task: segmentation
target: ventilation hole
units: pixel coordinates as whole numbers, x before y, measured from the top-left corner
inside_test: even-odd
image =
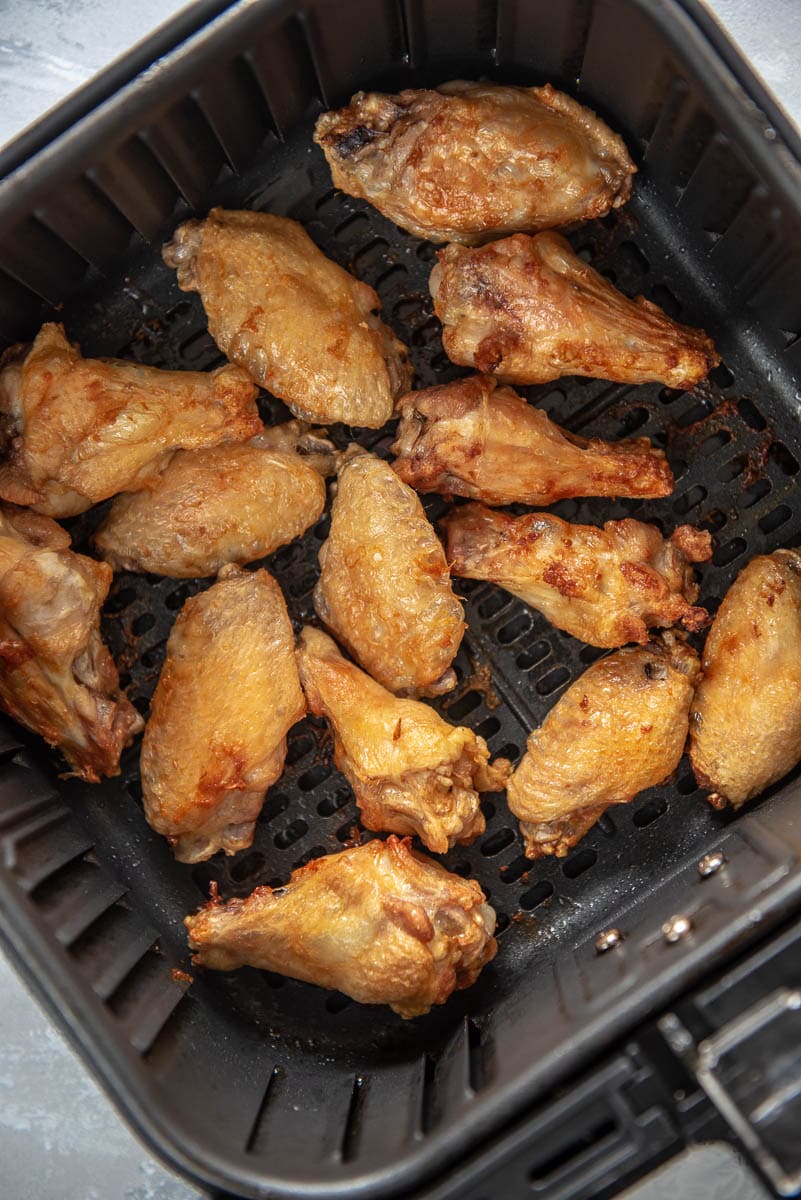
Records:
[[[688,769],[683,772],[676,783],[676,787],[679,793],[683,795],[690,795],[698,790],[698,785],[692,770]]]
[[[481,844],[481,852],[484,857],[494,857],[507,847],[514,841],[516,836],[514,831],[508,828],[502,828],[493,834]]]
[[[747,398],[740,398],[737,403],[739,413],[743,420],[755,431],[763,431],[767,426],[767,422],[751,400]]]
[[[459,721],[480,705],[482,697],[481,693],[474,691],[470,691],[448,706],[448,715],[451,720]]]
[[[516,664],[518,668],[525,671],[529,670],[549,656],[551,652],[551,647],[546,641],[540,641],[524,649],[516,658]]]
[[[725,429],[720,429],[703,440],[698,449],[698,456],[708,456],[716,452],[717,450],[730,443],[732,439],[732,435],[730,431]]]
[[[496,912],[496,924],[494,933],[497,940],[510,926],[510,918],[505,912]]]
[[[554,892],[553,884],[547,880],[541,880],[536,884],[521,895],[520,900],[520,908],[526,911],[529,911],[543,904],[553,896]]]
[[[312,750],[315,744],[314,739],[311,735],[305,734],[289,740],[286,757],[286,764],[291,765],[295,764]]]
[[[598,819],[595,828],[608,837],[613,837],[616,833],[616,827],[612,818],[608,812],[604,812]]]
[[[635,271],[640,274],[645,274],[649,269],[649,263],[646,257],[634,243],[630,241],[624,241],[618,246],[617,255],[618,260],[624,269],[627,268]]]
[[[785,475],[792,476],[796,475],[799,470],[799,464],[797,460],[782,442],[773,442],[768,450],[769,458],[773,460],[779,467]]]
[[[651,293],[653,301],[661,307],[667,315],[674,319],[678,317],[681,312],[681,306],[679,302],[672,292],[663,284],[657,284],[652,288]]]
[[[505,624],[498,630],[497,637],[498,641],[504,645],[509,645],[518,639],[531,628],[532,623],[532,619],[529,613],[523,612]]]
[[[764,533],[768,534],[772,533],[788,521],[792,515],[792,511],[786,504],[782,504],[759,520],[759,527]]]
[[[361,844],[361,831],[358,826],[353,820],[349,820],[346,824],[340,826],[336,833],[337,840],[344,845],[351,845],[355,846]]]
[[[575,879],[593,866],[597,861],[598,856],[596,851],[589,849],[584,849],[566,859],[562,866],[562,871],[565,876],[570,879]]]
[[[436,256],[436,247],[430,243],[426,242],[421,242],[416,248],[416,255],[421,261],[429,263],[433,262]]]
[[[667,811],[667,801],[663,798],[653,799],[648,801],[635,811],[633,815],[633,822],[638,828],[643,828],[653,823]]]
[[[260,813],[258,820],[263,823],[268,823],[284,812],[289,807],[290,801],[289,797],[285,794],[281,793],[269,793]]]
[[[114,615],[118,614],[130,605],[136,598],[136,593],[132,588],[126,587],[120,589],[110,597],[105,607],[106,613]]]
[[[293,872],[302,868],[311,862],[326,856],[328,852],[326,847],[318,844],[310,848],[306,851],[297,859],[293,862],[292,867]]]
[[[354,234],[360,241],[366,233],[366,228],[369,224],[367,216],[362,213],[357,213],[350,216],[335,228],[335,236],[340,237],[349,237]]]
[[[351,792],[341,789],[326,797],[318,804],[317,809],[319,815],[325,817],[333,815],[346,805],[351,798]]]
[[[519,747],[514,743],[508,742],[497,750],[497,757],[502,757],[514,762],[519,758],[521,752]]]
[[[164,602],[166,607],[173,611],[180,610],[188,597],[192,594],[194,589],[191,584],[184,584],[166,597]]]
[[[297,818],[284,830],[275,836],[274,841],[274,845],[279,849],[287,849],[301,838],[308,830],[308,826],[305,820],[301,818]]]
[[[231,878],[237,882],[241,882],[258,873],[264,868],[265,862],[264,856],[256,850],[241,856],[238,856],[229,871]]]
[[[340,198],[338,191],[330,190],[315,202],[315,207],[318,212],[331,207],[335,207],[338,203]]]
[[[579,657],[583,664],[591,664],[603,656],[607,652],[604,648],[589,646],[584,646],[579,653]]]
[[[529,1171],[528,1177],[531,1184],[538,1185],[552,1182],[568,1168],[574,1168],[577,1164],[590,1150],[594,1150],[600,1143],[612,1137],[617,1133],[618,1127],[614,1119],[608,1115],[595,1122],[578,1137],[573,1137],[563,1148]]]
[[[398,301],[394,306],[392,311],[395,319],[402,322],[412,322],[418,319],[421,314],[425,312],[426,316],[430,316],[430,311],[428,306],[423,297],[417,296],[406,297]]]
[[[688,468],[688,464],[686,461],[679,459],[674,459],[672,464],[673,468],[674,480],[679,481],[684,476]]]
[[[673,509],[676,514],[683,517],[700,504],[707,496],[707,489],[701,485],[696,485],[677,499],[673,505]]]
[[[708,378],[721,389],[725,389],[731,387],[734,382],[734,373],[722,362],[710,372]]]
[[[708,513],[699,524],[700,528],[704,529],[712,534],[716,534],[728,523],[728,516],[720,510],[716,509]]]
[[[506,884],[516,883],[524,876],[532,866],[532,862],[524,855],[520,855],[510,863],[500,868],[500,874],[502,882]]]
[[[407,268],[400,264],[395,264],[379,276],[375,285],[377,290],[384,291],[389,291],[394,284],[399,284],[407,277],[408,273]]]
[[[772,490],[772,484],[770,479],[764,477],[757,480],[744,490],[741,501],[741,507],[745,509],[752,507],[767,495]]]
[[[133,634],[139,636],[149,631],[156,624],[156,618],[151,612],[145,612],[136,618],[132,623],[131,627]]]
[[[570,678],[570,671],[562,665],[553,669],[536,682],[536,691],[542,696],[551,694],[566,683]]]
[[[353,260],[353,267],[355,272],[359,277],[369,267],[378,263],[385,257],[385,253],[388,248],[388,242],[382,238],[375,238],[355,254]]]
[[[639,406],[627,412],[619,424],[619,437],[628,437],[643,426],[648,421],[650,414],[649,409]]]
[[[148,697],[144,696],[137,696],[132,698],[132,702],[144,719],[147,719],[149,712],[150,702]]]
[[[659,395],[660,401],[664,404],[668,405],[674,403],[676,399],[684,394],[683,390],[665,387],[660,390]]]
[[[334,1015],[341,1013],[353,1003],[350,997],[340,993],[336,993],[326,997],[324,1004],[326,1011]]]
[[[690,406],[687,410],[679,415],[676,419],[676,425],[680,428],[687,428],[703,420],[710,413],[710,405],[708,401],[698,401]]]
[[[463,878],[469,877],[471,873],[471,866],[469,862],[465,860],[461,860],[454,864],[449,864],[449,870]]]
[[[499,613],[511,604],[513,598],[508,595],[500,592],[495,592],[486,599],[482,601],[478,608],[479,615],[486,620],[490,619]]]
[[[486,740],[488,740],[501,729],[501,724],[498,718],[494,716],[489,716],[482,721],[475,729],[475,733]]]
[[[331,766],[324,764],[318,764],[302,774],[298,779],[298,787],[305,792],[311,791],[330,777],[331,773]]]
[[[744,472],[748,466],[748,458],[744,455],[738,455],[719,467],[717,474],[717,478],[724,484],[732,481]]]
[[[747,546],[746,540],[742,537],[735,537],[717,548],[713,555],[713,563],[717,566],[725,566],[732,562],[746,550]]]

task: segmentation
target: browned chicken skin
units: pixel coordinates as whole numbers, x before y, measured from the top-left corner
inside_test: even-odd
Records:
[[[680,624],[694,632],[709,623],[706,609],[692,606],[699,593],[690,564],[711,558],[711,535],[690,526],[681,526],[666,541],[657,527],[631,519],[607,522],[602,528],[571,524],[549,513],[533,513],[516,518],[478,504],[470,504],[454,509],[441,523],[447,534],[447,557],[454,575],[495,582],[544,614],[555,626],[594,646],[612,648],[631,642],[647,643],[650,628]]]
[[[518,503],[545,507],[567,497],[600,496],[656,498],[671,494],[674,478],[663,453],[643,438],[612,443],[580,438],[560,428],[543,412],[488,376],[474,376],[409,394],[397,402],[401,418],[393,451],[398,456],[392,465],[400,478],[420,492],[464,496],[493,505]]]
[[[801,760],[801,553],[797,550],[779,550],[770,555],[756,557],[747,564],[728,591],[714,619],[702,653],[702,678],[695,695],[690,718],[690,759],[699,784],[712,792],[708,799],[718,808],[729,802],[737,808],[785,776]]]
[[[225,971],[248,965],[339,990],[365,1004],[387,1004],[405,1019],[424,1014],[434,1005],[444,1003],[453,991],[470,986],[496,952],[495,915],[477,882],[459,878],[434,861],[412,850],[409,841],[390,836],[385,842],[378,840],[316,860],[293,872],[286,888],[259,887],[246,899],[234,899],[225,904],[213,901],[185,921],[195,964]]]
[[[472,250],[453,244],[440,251],[429,281],[436,314],[443,323],[443,344],[450,359],[513,384],[541,384],[570,374],[635,384],[656,380],[674,388],[691,388],[721,361],[705,332],[678,324],[655,305],[641,297],[628,299],[573,252],[565,237],[550,232],[531,237],[521,234]]]
[[[5,414],[11,429],[10,453],[0,468],[0,497],[52,516],[72,516],[119,492],[139,490],[174,450],[214,446],[224,441],[242,441],[258,433],[261,426],[255,402],[256,390],[243,370],[229,365],[214,372],[167,371],[120,360],[82,358],[78,349],[67,341],[62,325],[45,324],[30,348],[15,347],[4,356],[0,379],[0,413]]]
[[[397,95],[357,92],[347,108],[323,114],[317,121],[314,138],[326,154],[335,187],[366,200],[401,227],[424,239],[472,244],[519,230],[539,230],[601,216],[628,200],[634,167],[623,142],[592,111],[550,86],[527,88],[455,81],[433,90],[406,90]]]
[[[510,810],[519,818],[528,858],[552,854],[562,858],[584,835],[610,805],[630,802],[639,792],[663,782],[678,767],[688,733],[688,714],[699,664],[695,652],[672,634],[667,634],[646,646],[622,648],[593,664],[562,696],[540,727],[529,735],[526,753],[509,781],[507,793]]]
[[[414,491],[401,482],[388,464],[370,453],[357,452],[347,455],[339,473],[338,490],[332,506],[330,535],[320,552],[321,575],[314,593],[315,611],[343,645],[376,680],[391,691],[415,694],[437,694],[455,687],[456,677],[451,667],[465,629],[463,608],[454,594],[444,551]]]
[[[209,589],[187,600],[172,629],[143,742],[141,768],[145,812],[150,825],[169,840],[179,861],[198,862],[223,849],[228,855],[249,846],[266,791],[281,776],[286,754],[286,733],[306,712],[294,655],[294,638],[281,589],[265,569],[251,572],[227,565]]]
[[[306,626],[301,635],[298,653],[299,672],[311,713],[327,718],[334,732],[334,763],[351,783],[366,829],[417,835],[429,850],[443,854],[456,843],[469,844],[486,829],[479,801],[479,791],[502,791],[512,766],[504,759],[490,765],[487,743],[468,728],[451,726],[427,705],[413,699],[399,699],[342,656],[333,640],[320,630]]]
[[[143,491],[118,497],[94,539],[100,554],[116,569],[150,572],[176,578],[200,577],[216,574],[225,563],[245,564],[264,557],[305,532],[321,516],[326,500],[326,485],[318,467],[334,470],[333,446],[307,434],[300,422],[292,422],[267,430],[247,443],[222,445],[204,451],[177,452],[157,477],[153,477]],[[307,458],[295,451],[306,443],[311,452]]]
[[[225,355],[246,369],[255,382],[283,400],[295,415],[317,423],[341,422],[378,429],[391,418],[394,399],[409,387],[412,375],[405,347],[377,317],[381,305],[376,292],[323,255],[297,221],[264,213],[213,209],[205,220],[189,220],[179,227],[162,252],[166,264],[176,269],[180,288],[200,293],[211,334]]]
[[[142,728],[143,720],[120,689],[116,666],[99,633],[100,610],[112,580],[111,568],[69,550],[70,536],[50,518],[2,505],[0,509],[0,704],[13,718],[60,748],[76,775],[93,783],[103,776],[118,775],[120,754]]]

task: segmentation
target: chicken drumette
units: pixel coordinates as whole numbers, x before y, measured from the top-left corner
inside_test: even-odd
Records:
[[[770,555],[756,557],[747,564],[728,591],[714,619],[702,653],[702,674],[690,716],[690,759],[699,784],[711,792],[709,799],[718,808],[730,802],[736,809],[786,775],[801,758],[801,553],[796,550],[779,550]]]
[[[432,1005],[444,1003],[454,990],[469,987],[496,952],[495,915],[477,882],[458,877],[430,859],[412,850],[409,841],[390,836],[385,843],[379,840],[313,861],[295,871],[284,888],[259,887],[246,899],[234,899],[223,905],[213,900],[185,922],[197,965],[228,971],[247,964],[344,992],[362,1003],[387,1004],[405,1019],[427,1013]]]
[[[247,443],[222,445],[204,451],[177,452],[159,475],[150,480],[146,489],[117,498],[94,540],[101,554],[116,569],[143,571],[179,578],[214,575],[226,563],[244,564],[266,556],[303,533],[321,516],[327,495],[322,472],[334,470],[333,446],[307,433],[299,422],[290,422],[267,430]]]
[[[265,569],[250,573],[227,565],[211,588],[187,600],[171,632],[142,747],[141,772],[145,812],[150,825],[169,840],[179,861],[198,862],[223,849],[228,855],[249,846],[266,791],[280,777],[286,756],[286,733],[305,713],[305,704],[294,657],[294,638],[281,589]]]
[[[50,518],[0,505],[0,704],[12,717],[60,748],[76,775],[93,783],[103,776],[118,774],[120,753],[142,727],[142,719],[120,689],[116,666],[99,633],[100,610],[112,580],[111,568],[69,550],[70,536]]]
[[[463,607],[454,595],[445,554],[415,492],[401,481],[385,461],[353,448],[340,467],[338,488],[331,512],[330,536],[320,551],[321,575],[314,593],[316,612],[337,638],[377,681],[394,692],[434,694],[452,689],[457,681],[451,666],[465,631]]]
[[[380,302],[375,291],[324,256],[297,221],[264,213],[213,209],[205,220],[191,220],[180,226],[162,254],[167,265],[176,268],[180,288],[200,293],[211,333],[223,353],[246,369],[255,382],[283,400],[296,415],[317,423],[344,422],[351,425],[378,428],[391,418],[394,399],[408,388],[412,374],[405,348],[378,317]]]
[[[544,507],[568,497],[597,496],[657,498],[671,494],[674,478],[663,453],[643,438],[612,443],[575,437],[552,422],[543,411],[527,403],[509,387],[500,387],[490,376],[475,376],[406,395],[397,403],[401,418],[393,451],[398,456],[392,465],[402,480],[419,491],[464,496],[493,505],[520,503]]]
[[[399,699],[342,656],[332,639],[320,630],[308,626],[302,632],[298,654],[300,675],[310,712],[327,718],[334,732],[334,763],[351,783],[366,829],[418,835],[428,850],[443,854],[456,843],[469,844],[486,829],[479,801],[479,791],[502,791],[511,768],[505,759],[490,765],[487,743],[468,728],[449,725],[431,707],[413,699]]]
[[[647,642],[649,628],[666,627],[679,623],[689,630],[700,630],[709,620],[705,609],[692,606],[699,593],[690,563],[707,561],[711,555],[711,535],[691,526],[680,526],[666,541],[657,527],[631,519],[607,522],[602,528],[571,524],[549,513],[534,513],[515,518],[479,504],[470,504],[455,509],[441,521],[447,535],[447,557],[454,575],[495,582],[544,614],[555,626],[592,645],[611,649],[629,642]]]
[[[397,95],[356,93],[347,108],[323,114],[316,123],[315,138],[327,157],[335,186],[352,195],[368,200],[395,223],[422,238],[471,244],[518,230],[538,230],[601,216],[628,200],[634,167],[623,142],[592,111],[550,86],[528,88],[456,81],[432,90],[406,90]]]
[[[641,297],[631,301],[573,252],[565,237],[550,232],[531,237],[519,234],[474,250],[451,244],[440,252],[429,282],[435,310],[443,325],[443,344],[450,359],[514,384],[546,383],[566,375],[582,375],[626,383],[658,381],[675,388],[691,388],[721,361],[705,332],[676,323],[654,304]]]
[[[667,634],[648,645],[621,649],[594,663],[562,696],[540,727],[529,735],[526,753],[509,781],[507,793],[510,810],[520,819],[527,857],[564,856],[586,833],[610,805],[630,802],[639,792],[663,782],[677,768],[687,739],[689,710],[699,663],[695,652],[673,635]]]
[[[229,365],[210,373],[162,370],[116,359],[84,360],[78,349],[67,341],[62,325],[45,324],[30,348],[16,346],[6,353],[0,373],[0,411],[5,417],[9,450],[0,468],[0,497],[52,516],[72,516],[121,491],[136,491],[164,464],[170,452],[179,448],[196,449],[253,437],[261,427],[255,402],[256,390],[244,370]]]

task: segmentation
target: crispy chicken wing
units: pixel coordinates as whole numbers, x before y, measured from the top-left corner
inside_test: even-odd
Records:
[[[119,492],[138,490],[176,448],[194,449],[250,438],[261,426],[255,402],[256,390],[244,371],[230,365],[210,373],[162,370],[116,359],[84,360],[77,347],[68,343],[62,325],[45,324],[30,348],[15,347],[5,354],[0,372],[0,408],[10,433],[10,450],[0,469],[0,497],[52,516],[72,516]]]
[[[401,418],[393,451],[398,457],[392,465],[400,478],[419,491],[464,496],[497,506],[516,502],[545,507],[567,497],[600,496],[658,498],[672,493],[673,475],[663,453],[643,438],[612,443],[580,438],[556,426],[543,411],[527,403],[509,387],[499,387],[490,376],[475,376],[406,395],[397,403]]]
[[[76,775],[92,783],[102,776],[118,774],[120,753],[143,727],[141,717],[121,691],[116,668],[99,632],[100,610],[113,576],[110,568],[69,550],[70,536],[50,518],[0,505],[0,705],[15,719],[60,748]]]
[[[414,491],[399,480],[387,462],[354,448],[340,467],[338,489],[332,506],[330,535],[320,552],[321,575],[314,593],[315,611],[345,647],[377,681],[394,692],[436,694],[452,689],[457,681],[451,665],[460,645],[465,628],[463,608],[454,594],[444,551]]]
[[[223,849],[228,855],[249,846],[266,791],[280,777],[286,756],[286,732],[304,715],[305,705],[295,662],[293,633],[280,587],[265,569],[249,573],[231,565],[223,568],[214,586],[187,600],[170,634],[164,664],[154,696],[142,746],[141,773],[145,811],[150,825],[169,840],[179,861],[198,862]]]
[[[699,593],[690,563],[706,561],[712,556],[710,534],[690,526],[680,526],[666,541],[657,527],[631,519],[607,522],[602,528],[571,524],[549,513],[531,513],[516,518],[478,504],[469,504],[455,509],[441,521],[447,533],[447,558],[455,575],[495,582],[544,614],[555,626],[592,645],[610,648],[633,642],[647,643],[649,628],[678,624],[696,632],[708,623],[706,609],[692,606]]]
[[[153,477],[143,491],[118,497],[94,539],[101,555],[116,569],[151,572],[176,578],[202,577],[214,574],[227,563],[245,564],[265,556],[304,533],[322,514],[326,497],[325,481],[317,467],[333,469],[333,445],[307,434],[300,422],[288,422],[242,444],[228,444],[205,450],[176,453],[158,476]],[[312,452],[307,458],[295,451],[306,443]]]
[[[443,1004],[453,991],[470,986],[496,952],[495,915],[477,882],[459,878],[434,861],[412,850],[409,841],[390,836],[385,842],[378,840],[316,860],[293,872],[286,888],[258,887],[249,897],[222,904],[214,900],[185,921],[196,964],[218,970],[232,970],[247,964],[340,991],[363,1003],[387,1004],[405,1019],[424,1014],[435,1004]]]
[[[693,650],[673,635],[667,634],[646,646],[623,648],[596,662],[565,692],[540,727],[529,735],[526,753],[509,781],[507,793],[510,810],[519,818],[528,858],[553,854],[562,858],[583,836],[610,805],[630,802],[640,791],[659,784],[672,774],[681,759],[688,731],[688,714],[699,663]]]
[[[551,87],[527,88],[455,81],[433,90],[406,90],[397,95],[357,93],[346,108],[319,116],[314,137],[326,155],[335,186],[352,195],[368,200],[396,224],[422,238],[471,244],[518,230],[538,230],[601,216],[628,200],[634,167],[623,142],[592,111]]]
[[[469,844],[486,829],[479,802],[479,791],[502,791],[512,766],[504,759],[490,765],[487,743],[468,728],[451,726],[427,705],[413,699],[399,699],[342,656],[333,640],[320,630],[306,626],[301,635],[298,657],[300,675],[310,712],[327,718],[334,732],[334,763],[352,785],[366,829],[418,835],[428,850],[443,854],[456,843]]]
[[[718,808],[730,802],[736,809],[786,775],[801,758],[801,553],[796,550],[779,550],[770,555],[756,557],[747,564],[728,591],[714,619],[702,656],[702,674],[690,715],[690,759],[700,786],[711,789],[710,801]]]
[[[341,422],[378,429],[391,418],[394,399],[409,387],[412,374],[405,347],[379,319],[380,301],[375,291],[324,256],[297,221],[264,213],[213,209],[205,220],[191,220],[180,226],[162,254],[167,265],[176,268],[181,289],[200,292],[211,334],[225,355],[246,369],[255,382],[283,400],[296,415],[318,423]]]
[[[626,383],[661,382],[673,388],[690,388],[720,362],[712,342],[703,331],[680,325],[643,297],[630,300],[574,253],[566,239],[554,232],[531,237],[519,234],[473,251],[453,244],[440,251],[429,283],[436,313],[443,324],[443,347],[453,361],[493,375],[508,383],[533,384],[551,381],[566,375],[582,375]]]

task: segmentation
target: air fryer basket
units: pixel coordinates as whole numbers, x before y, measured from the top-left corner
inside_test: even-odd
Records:
[[[309,0],[301,6],[241,0],[8,175],[0,187],[0,333],[5,343],[30,336],[53,311],[87,354],[115,354],[166,367],[211,368],[220,361],[196,297],[180,293],[157,248],[179,219],[217,204],[265,209],[299,218],[324,251],[378,289],[386,319],[411,347],[420,385],[457,377],[442,348],[427,289],[434,248],[400,231],[365,204],[335,192],[310,134],[316,113],[364,86],[399,87],[477,76],[531,84],[550,80],[593,106],[624,135],[641,168],[629,206],[574,233],[574,245],[626,292],[644,294],[714,337],[725,361],[694,394],[576,379],[529,390],[528,395],[570,430],[611,438],[643,433],[665,448],[677,476],[675,495],[658,502],[563,502],[555,510],[569,519],[593,521],[636,515],[670,528],[688,520],[712,531],[714,562],[702,568],[702,602],[712,609],[749,556],[801,542],[796,486],[801,458],[801,331],[799,165],[678,0],[404,0]],[[319,989],[253,971],[183,978],[171,968],[189,969],[181,917],[204,901],[212,878],[225,898],[285,880],[294,867],[349,841],[358,816],[322,723],[309,718],[291,732],[286,772],[267,797],[252,850],[193,868],[178,864],[142,818],[135,748],[125,754],[122,777],[92,788],[59,777],[56,757],[8,722],[0,727],[0,909],[4,936],[25,972],[131,1120],[157,1151],[201,1181],[249,1196],[385,1195],[430,1183],[648,1014],[797,908],[801,886],[801,841],[794,779],[737,817],[710,809],[684,760],[674,781],[608,813],[566,860],[528,863],[502,796],[488,798],[486,835],[447,856],[452,869],[479,879],[499,914],[499,955],[475,987],[412,1023]],[[464,581],[469,630],[457,662],[460,685],[438,708],[514,759],[560,693],[599,653],[562,634],[506,592]],[[207,584],[124,574],[116,576],[103,625],[134,702],[146,713],[171,623],[186,597]],[[297,625],[308,618],[325,517],[306,537],[269,558]],[[694,934],[677,946],[664,942],[660,925],[676,911],[691,916]],[[695,865],[706,851],[725,850],[726,871],[701,881]],[[625,934],[619,949],[596,955],[594,935],[611,925]],[[392,435],[354,431],[359,441],[385,454]],[[94,512],[73,523],[79,546],[99,517]],[[264,412],[279,417],[281,406],[265,397]]]

